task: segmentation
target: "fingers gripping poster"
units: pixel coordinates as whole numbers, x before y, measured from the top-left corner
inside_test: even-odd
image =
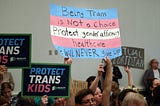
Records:
[[[78,8],[63,6],[56,5],[51,3],[50,8],[50,30],[52,42],[54,46],[63,57],[80,58],[101,58],[108,57],[112,59],[113,58],[121,56],[122,52],[121,50],[121,46],[120,31],[118,21],[117,9],[113,8],[109,9],[101,9],[103,10],[97,9],[92,9]]]

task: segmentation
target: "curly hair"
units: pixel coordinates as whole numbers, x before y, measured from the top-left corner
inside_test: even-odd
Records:
[[[75,103],[78,104],[83,104],[81,103],[83,98],[88,95],[90,94],[94,96],[94,94],[92,90],[88,89],[83,89],[81,90],[76,94],[75,99]]]

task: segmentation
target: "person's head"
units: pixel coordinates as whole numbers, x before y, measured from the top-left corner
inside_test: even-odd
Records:
[[[96,77],[97,76],[89,76],[86,80],[88,88],[89,88],[92,83]]]
[[[54,106],[64,106],[66,102],[67,101],[63,98],[55,98],[55,101]]]
[[[160,80],[156,78],[152,78],[154,79],[150,79],[149,84],[149,88],[150,90],[154,90],[156,87],[160,85]]]
[[[137,93],[137,92],[132,89],[125,89],[121,91],[118,96],[118,105],[121,106],[122,106],[122,103],[126,95],[130,92]]]
[[[11,86],[9,82],[4,82],[3,84],[2,82],[1,89],[2,95],[6,98],[10,99],[12,95],[12,93]]]
[[[95,93],[94,92],[94,97],[96,101],[97,104],[101,104],[102,102],[102,93],[99,87],[97,87]]]
[[[153,69],[158,69],[158,65],[159,63],[157,59],[152,59],[149,63],[150,67]]]
[[[143,98],[145,97],[138,93],[129,92],[125,97],[122,103],[122,106],[148,106],[146,100]]]
[[[159,79],[155,79],[154,78],[152,87],[154,88],[160,85],[160,80]]]
[[[4,73],[7,72],[8,68],[4,65],[0,65],[0,71]]]
[[[118,96],[120,92],[120,90],[117,82],[113,81],[112,82],[111,95],[111,99],[112,101],[111,102],[114,106],[116,103],[117,100],[118,102]]]
[[[6,88],[10,88],[11,90],[11,86],[9,82],[3,82],[1,86],[1,88],[2,90]]]
[[[96,101],[94,97],[94,92],[93,94],[92,90],[88,89],[83,89],[81,90],[76,94],[75,99],[75,103],[79,105],[80,106],[96,106]]]

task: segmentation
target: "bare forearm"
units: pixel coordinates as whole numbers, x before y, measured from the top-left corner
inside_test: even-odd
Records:
[[[98,87],[98,83],[100,79],[100,76],[97,75],[95,79],[92,83],[89,88],[90,89],[94,92],[95,92],[97,87]]]
[[[132,86],[133,85],[133,81],[131,73],[132,72],[128,72],[128,86]]]
[[[104,82],[104,86],[103,87],[104,89],[110,87],[111,89],[112,81],[112,71],[111,70],[112,66],[108,66],[106,70],[106,76]]]
[[[112,73],[111,69],[112,65],[110,63],[107,67],[106,72],[106,76],[104,82],[103,90],[102,99],[102,106],[110,106],[110,95],[112,84]]]
[[[71,97],[67,98],[66,102],[66,106],[75,106],[75,96],[73,92],[73,81],[71,76],[70,79],[70,96]]]

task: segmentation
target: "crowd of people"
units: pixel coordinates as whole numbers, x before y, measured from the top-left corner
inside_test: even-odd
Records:
[[[158,64],[159,64],[157,59],[152,59],[149,64],[150,66],[145,72],[143,77],[143,81],[145,89],[145,95],[140,94],[132,78],[132,72],[130,67],[128,66],[124,66],[124,69],[127,75],[128,79],[128,83],[125,88],[121,89],[120,89],[119,85],[120,85],[118,80],[122,78],[122,74],[118,66],[114,66],[109,58],[102,59],[105,63],[105,67],[101,62],[98,66],[97,71],[97,75],[95,76],[89,76],[86,80],[88,84],[88,87],[81,90],[75,94],[73,92],[73,81],[71,75],[70,78],[70,97],[68,98],[57,98],[49,97],[46,95],[41,96],[43,97],[25,98],[21,96],[21,92],[17,95],[12,95],[12,92],[14,89],[15,84],[11,73],[10,73],[5,65],[0,65],[0,106],[160,106],[160,69],[158,68]],[[72,59],[70,58],[65,58],[64,60],[64,64],[72,64]]]

